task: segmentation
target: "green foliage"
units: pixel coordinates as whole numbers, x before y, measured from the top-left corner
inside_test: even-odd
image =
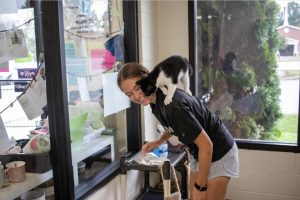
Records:
[[[252,66],[246,63],[243,63],[241,69],[237,71],[234,71],[227,76],[228,83],[231,85],[238,86],[245,89],[252,88],[256,86],[256,76]]]
[[[261,139],[260,133],[264,130],[262,126],[258,125],[255,120],[252,117],[246,116],[238,120],[237,123],[237,125],[239,129],[241,136],[240,134],[240,138],[251,139],[255,140],[260,139]]]
[[[299,26],[300,22],[300,4],[296,2],[292,1],[294,2],[289,2],[288,5],[288,20],[289,24],[295,26]]]
[[[275,128],[283,132],[294,133],[296,138],[297,133],[298,123],[298,115],[296,114],[284,114],[276,123],[276,124]]]
[[[219,10],[218,16],[227,16],[232,14],[234,20],[228,21],[228,19],[221,21],[219,27],[207,28],[209,23],[202,23],[203,26],[201,34],[202,39],[198,49],[202,49],[202,70],[201,75],[202,85],[201,91],[211,91],[207,88],[213,87],[213,91],[217,91],[221,87],[227,88],[223,86],[218,85],[218,81],[224,76],[228,85],[228,91],[233,97],[235,101],[245,98],[255,93],[259,93],[259,99],[257,99],[260,109],[258,113],[235,113],[231,107],[226,107],[224,110],[218,111],[222,119],[229,120],[228,126],[233,135],[240,138],[255,139],[273,139],[280,136],[281,132],[274,129],[276,122],[282,115],[279,104],[280,89],[279,80],[276,70],[277,66],[275,54],[278,49],[285,43],[279,36],[276,29],[278,25],[277,17],[280,9],[274,0],[268,0],[262,1],[256,0],[254,1],[219,1],[210,6],[210,2],[205,2],[202,6],[202,16],[205,11],[212,7]],[[237,70],[224,74],[220,68],[210,64],[210,59],[213,59],[218,53],[219,48],[225,48],[224,53],[227,50],[230,45],[230,50],[236,53],[240,61]],[[206,42],[210,35],[214,35],[215,40],[213,44],[215,48],[209,48],[209,42]],[[214,33],[208,33],[211,29]]]

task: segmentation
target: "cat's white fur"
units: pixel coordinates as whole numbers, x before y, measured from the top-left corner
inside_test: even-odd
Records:
[[[164,95],[166,95],[165,99],[164,100],[164,104],[167,105],[172,102],[172,99],[176,89],[177,88],[177,84],[172,83],[172,79],[166,76],[164,72],[162,71],[161,70],[157,79],[156,86],[156,87],[161,89]],[[189,74],[188,70],[184,73],[182,70],[178,75],[178,81],[182,83],[183,87],[183,89],[187,94],[192,95],[192,94],[190,90],[190,83]]]

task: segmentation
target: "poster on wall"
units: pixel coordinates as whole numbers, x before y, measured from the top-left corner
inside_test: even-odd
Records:
[[[77,77],[83,77],[87,76],[87,58],[83,57],[84,58],[73,58],[67,57],[66,60],[66,65],[68,80],[68,84],[70,85],[77,86]]]
[[[74,57],[73,58],[76,56],[75,45],[76,44],[72,43],[68,42],[69,43],[65,43],[65,54],[66,58]]]
[[[111,53],[111,52],[105,49],[92,49],[91,52],[91,61],[92,69],[95,70],[105,71],[110,70],[113,66],[115,62],[115,58]]]
[[[0,63],[0,72],[9,72],[9,62],[7,61]]]
[[[96,36],[103,35],[109,32],[109,21],[110,19],[108,9],[108,0],[92,0],[88,1],[84,0],[80,0],[76,1],[66,1],[64,6],[66,12],[64,16],[65,26],[67,32],[76,36]]]
[[[17,69],[18,74],[18,78],[21,79],[32,79],[32,77],[34,77],[36,73],[37,69],[38,68],[19,68],[21,69]]]
[[[25,91],[27,86],[29,82],[27,81],[14,81],[14,91],[17,92],[24,92]]]

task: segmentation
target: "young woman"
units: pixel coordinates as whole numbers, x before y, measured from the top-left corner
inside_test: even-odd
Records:
[[[177,89],[170,104],[166,105],[164,103],[165,96],[159,89],[149,96],[145,96],[138,85],[136,85],[136,81],[148,75],[149,71],[144,67],[137,63],[127,63],[122,66],[118,74],[118,84],[121,90],[135,103],[145,106],[150,105],[152,109],[152,112],[164,127],[166,131],[158,140],[146,143],[142,148],[141,152],[146,153],[157,147],[173,135],[177,136],[180,141],[189,147],[191,165],[190,184],[190,195],[192,200],[224,200],[225,198],[227,187],[231,177],[238,177],[239,166],[238,157],[238,150],[234,140],[229,132],[218,117],[205,106],[201,102],[197,97],[186,94],[183,90]]]

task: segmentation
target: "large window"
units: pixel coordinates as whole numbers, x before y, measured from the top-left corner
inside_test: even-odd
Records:
[[[123,34],[122,29],[123,25],[122,2],[118,1],[103,0],[81,1],[65,0],[63,9],[64,17],[64,41],[66,64],[67,91],[70,128],[70,134],[72,150],[72,159],[75,187],[79,187],[97,175],[109,169],[120,159],[120,155],[127,151],[126,109],[130,107],[130,103],[128,99],[119,89],[116,83],[117,69],[124,61],[124,55]]]
[[[300,28],[299,24],[300,2],[294,1],[281,3],[274,0],[264,1],[198,1],[194,4],[196,8],[193,20],[195,30],[195,62],[198,69],[196,76],[197,83],[196,87],[198,96],[214,111],[218,114],[237,141],[240,147],[254,148],[271,149],[290,150],[295,151],[299,150],[299,132],[298,128],[299,118],[299,89],[300,67]]]

